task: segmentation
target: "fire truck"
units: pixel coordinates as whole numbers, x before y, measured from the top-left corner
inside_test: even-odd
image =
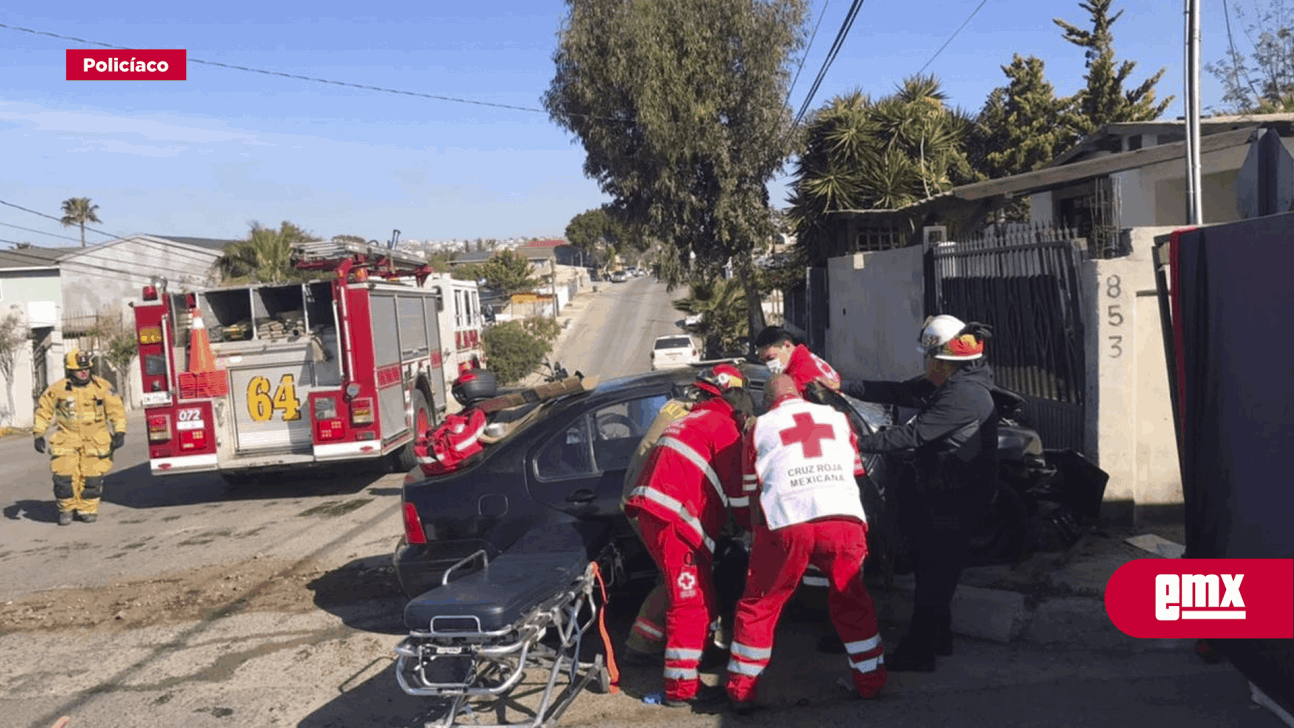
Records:
[[[252,482],[267,472],[351,461],[381,461],[395,472],[416,467],[412,449],[417,436],[435,427],[451,405],[446,396],[462,362],[483,365],[480,304],[476,283],[435,275],[421,258],[372,245],[334,241],[296,244],[292,252],[296,268],[324,272],[323,280],[213,288],[199,292],[169,293],[164,282],[143,288],[142,301],[134,305],[151,472],[156,476],[218,470],[230,483]]]

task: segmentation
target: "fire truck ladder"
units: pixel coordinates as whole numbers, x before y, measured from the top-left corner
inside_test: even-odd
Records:
[[[370,244],[332,240],[295,243],[292,247],[292,259],[294,267],[301,270],[339,271],[342,275],[348,275],[353,271],[364,270],[369,275],[390,279],[411,276],[416,277],[420,286],[432,271],[423,256]]]

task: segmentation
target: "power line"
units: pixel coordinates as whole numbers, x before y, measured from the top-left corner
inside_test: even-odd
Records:
[[[818,31],[825,16],[830,0],[825,0],[809,41],[797,67],[796,73],[788,90],[787,97],[788,102],[793,92],[805,62],[816,38]]]
[[[62,219],[6,201],[0,199],[0,204],[11,207],[55,221],[62,224]],[[124,236],[102,231],[86,226],[85,230],[108,236],[114,238],[119,238]]]
[[[0,222],[0,225],[26,231],[48,236],[76,242],[80,242],[78,238],[60,235],[39,230],[16,225],[8,223]]]
[[[445,96],[327,79],[245,66],[205,60],[187,56],[187,62],[273,76],[400,95],[513,110],[549,114],[544,109],[511,105]],[[132,50],[126,47],[44,31],[0,23],[0,28],[12,30],[120,50]]]
[[[975,9],[958,28],[917,72],[918,76],[928,67],[971,21],[988,0],[982,0]]]
[[[834,61],[847,36],[858,13],[862,6],[864,0],[854,0],[821,68],[792,125],[792,129],[797,127],[807,112],[828,70]]]

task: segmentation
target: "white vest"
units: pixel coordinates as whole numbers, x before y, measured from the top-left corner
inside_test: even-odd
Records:
[[[866,521],[854,472],[856,454],[851,442],[851,430],[846,416],[832,408],[798,399],[788,399],[757,419],[754,430],[756,469],[760,483],[760,502],[769,529],[776,529],[828,516],[851,516]]]

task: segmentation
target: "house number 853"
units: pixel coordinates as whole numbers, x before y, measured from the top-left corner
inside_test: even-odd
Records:
[[[1121,327],[1124,322],[1124,316],[1121,311],[1121,304],[1112,303],[1107,305],[1106,314],[1108,324],[1113,327]],[[1121,297],[1121,278],[1117,275],[1111,275],[1105,280],[1106,293],[1109,298],[1117,299]],[[1118,358],[1123,354],[1122,344],[1124,336],[1120,335],[1111,335],[1107,337],[1110,343],[1110,358]]]

